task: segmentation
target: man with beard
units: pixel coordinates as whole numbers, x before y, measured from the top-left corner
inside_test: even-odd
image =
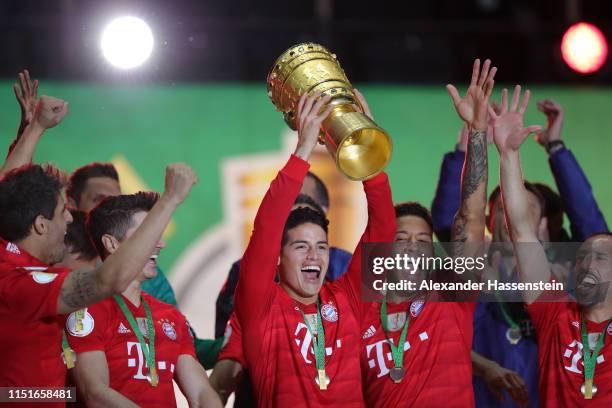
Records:
[[[73,271],[52,266],[64,258],[65,249],[64,236],[71,217],[65,206],[60,193],[62,186],[55,168],[31,165],[8,172],[0,181],[0,286],[3,301],[0,307],[0,324],[3,330],[0,340],[0,384],[8,386],[63,386],[67,366],[73,363],[72,352],[62,345],[62,326],[59,316],[98,302],[116,293],[121,293],[143,268],[174,212],[186,197],[195,181],[192,170],[184,165],[170,165],[167,171],[165,192],[139,228],[123,246],[95,269]]]
[[[612,297],[607,289],[612,277],[612,238],[609,233],[596,234],[585,241],[577,255],[575,268],[576,272],[578,303],[553,296],[559,294],[535,290],[523,291],[523,297],[536,331],[539,350],[539,387],[541,404],[545,407],[608,406],[612,403],[612,372],[609,335],[612,330]],[[503,109],[499,115],[492,112],[495,144],[500,154],[500,175],[504,208],[522,282],[536,284],[551,281],[551,269],[545,251],[530,222],[527,194],[524,185],[519,153],[520,146],[530,132],[537,130],[537,125],[524,128],[523,117],[529,96],[527,91],[520,109],[516,110],[520,89],[517,85],[510,110]]]
[[[475,302],[449,302],[435,301],[426,293],[389,290],[384,296],[382,302],[364,302],[361,323],[362,335],[361,366],[365,401],[368,407],[413,407],[430,406],[461,407],[472,406],[474,401],[471,383],[472,369],[470,356],[472,340],[472,320]],[[480,70],[480,59],[474,61],[471,83],[465,97],[461,98],[452,84],[447,87],[459,116],[465,121],[469,131],[468,147],[461,184],[461,204],[454,221],[452,236],[455,256],[474,256],[484,239],[487,177],[487,157],[486,142],[488,101],[493,89],[496,68],[487,59]],[[404,203],[395,207],[397,228],[394,241],[402,247],[404,253],[414,257],[420,256],[431,257],[435,254],[432,241],[433,231],[431,217],[426,209],[417,203]],[[389,281],[408,279],[418,282],[432,277],[421,267],[417,270],[392,271],[386,274]]]
[[[539,407],[537,386],[538,367],[530,362],[537,358],[538,350],[532,323],[522,304],[515,299],[502,299],[497,302],[480,302],[477,306],[474,319],[474,385],[476,406],[487,408],[493,406],[510,408],[526,404],[530,407]],[[608,227],[598,206],[587,178],[571,151],[567,149],[561,139],[564,116],[563,106],[554,101],[547,99],[538,102],[537,108],[547,116],[547,126],[537,134],[536,139],[548,152],[550,167],[561,197],[544,184],[524,182],[532,214],[530,218],[540,240],[544,242],[582,241],[595,232],[608,231]],[[445,155],[441,169],[438,187],[432,205],[432,214],[435,232],[441,241],[448,240],[453,216],[459,205],[459,181],[461,174],[461,164],[464,158],[465,142],[460,141],[455,152]],[[508,235],[505,223],[499,187],[489,197],[489,210],[487,226],[492,236],[493,248],[500,250],[498,273],[510,280],[516,280],[515,262],[510,249]],[[562,253],[555,253],[554,248],[546,248],[549,258],[561,264],[567,262]],[[571,238],[562,227],[564,209],[570,222]],[[462,131],[461,140],[465,139],[465,127]],[[492,131],[488,139],[492,141]]]

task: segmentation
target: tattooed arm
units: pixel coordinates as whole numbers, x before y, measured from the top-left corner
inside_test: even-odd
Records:
[[[97,302],[109,296],[123,292],[142,270],[152,253],[174,212],[187,196],[197,179],[191,168],[184,164],[172,164],[166,168],[165,192],[147,215],[144,221],[131,237],[125,240],[114,253],[107,257],[103,263],[96,269],[88,271],[77,270],[70,273],[65,279],[62,285],[57,308],[58,314],[65,314]]]
[[[464,120],[469,130],[466,155],[461,180],[461,199],[459,209],[454,219],[451,238],[454,246],[453,251],[455,256],[471,256],[476,248],[466,248],[464,243],[481,243],[484,238],[487,178],[488,174],[487,147],[488,101],[493,89],[496,68],[491,66],[490,60],[486,60],[480,71],[480,61],[476,59],[473,66],[471,82],[465,97],[461,98],[453,85],[447,85],[447,89],[452,99],[459,116]]]

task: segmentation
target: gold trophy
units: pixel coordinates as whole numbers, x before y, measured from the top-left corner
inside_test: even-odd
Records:
[[[334,157],[338,169],[351,180],[365,180],[373,177],[382,171],[390,161],[393,143],[387,133],[357,108],[360,103],[353,92],[353,88],[339,64],[336,55],[320,45],[313,43],[301,43],[290,48],[277,59],[268,75],[267,82],[268,94],[276,108],[284,114],[285,121],[293,130],[297,130],[296,118],[298,101],[303,94],[320,91],[323,95],[331,95],[334,108],[322,124],[319,142],[325,144],[330,154]]]

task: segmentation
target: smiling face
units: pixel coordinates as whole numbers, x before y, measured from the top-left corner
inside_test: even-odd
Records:
[[[585,304],[590,305],[597,303],[602,300],[610,297],[608,290],[608,286],[612,279],[612,236],[606,235],[597,235],[585,241],[578,252],[576,258],[576,289],[577,295],[581,302]]]
[[[157,274],[157,259],[162,249],[165,248],[165,242],[160,239],[157,244],[152,253],[148,261],[145,265],[142,272],[141,278],[145,280],[154,278]],[[132,217],[131,227],[127,231],[124,239],[122,242],[131,237],[134,233],[140,226],[146,217],[148,213],[144,211],[136,212]]]
[[[300,301],[307,300],[317,296],[325,278],[329,263],[329,247],[325,230],[321,226],[308,222],[299,225],[287,231],[287,239],[281,250],[280,263],[279,267],[280,271],[281,285],[289,294],[293,298]]]
[[[427,222],[422,217],[414,215],[405,215],[396,218],[396,227],[395,242],[400,253],[416,258],[423,256],[430,257],[434,255],[432,230]],[[403,269],[399,271],[395,271],[389,275],[390,281],[399,281],[403,279],[418,281],[424,278],[421,270],[414,271]]]

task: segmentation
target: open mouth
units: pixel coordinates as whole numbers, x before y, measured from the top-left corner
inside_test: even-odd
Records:
[[[318,282],[321,272],[321,267],[317,265],[309,265],[301,268],[301,271],[306,282]]]
[[[153,254],[155,255],[151,255],[148,261],[149,265],[150,264],[156,265],[157,263],[158,254]]]

